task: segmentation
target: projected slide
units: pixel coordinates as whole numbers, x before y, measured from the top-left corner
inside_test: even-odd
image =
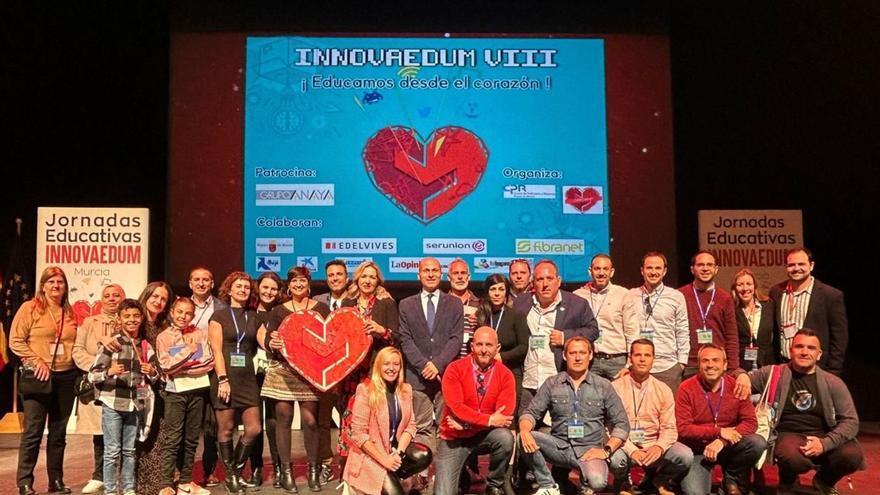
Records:
[[[324,262],[341,257],[352,267],[369,258],[377,262],[388,280],[414,280],[419,258],[435,256],[445,265],[459,256],[470,264],[474,281],[489,273],[506,273],[511,259],[551,259],[558,263],[565,281],[584,280],[591,255],[609,251],[609,226],[604,57],[602,39],[377,38],[248,37],[246,49],[244,148],[244,265],[250,272],[275,271],[282,273],[295,264],[309,267],[322,279]]]

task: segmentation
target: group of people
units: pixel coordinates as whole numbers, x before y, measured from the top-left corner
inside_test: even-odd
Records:
[[[541,494],[590,493],[611,487],[618,493],[633,493],[628,470],[640,466],[642,493],[708,494],[714,465],[721,464],[725,494],[747,493],[753,469],[766,450],[780,468],[779,493],[793,493],[799,474],[816,469],[812,486],[829,495],[841,478],[864,467],[864,456],[857,441],[858,417],[847,387],[837,376],[842,370],[848,331],[842,292],[813,278],[813,256],[804,248],[786,254],[788,279],[763,296],[752,271],[739,270],[729,293],[714,283],[718,268],[711,252],[699,251],[691,260],[693,282],[676,290],[663,285],[668,265],[662,252],[647,252],[641,263],[642,285],[630,290],[614,284],[612,258],[601,253],[590,260],[590,282],[573,292],[564,291],[558,268],[552,261],[512,261],[508,276],[493,274],[484,279],[482,299],[473,294],[468,264],[459,258],[448,265],[449,292],[440,291],[443,270],[437,258],[422,258],[418,268],[419,292],[396,303],[385,288],[380,268],[370,260],[359,265],[350,280],[344,261],[332,260],[324,267],[329,293],[311,296],[311,273],[301,266],[289,269],[286,284],[273,272],[254,279],[242,271],[228,274],[214,298],[212,272],[198,267],[190,273],[191,298],[175,297],[168,283],[152,282],[135,301],[116,284],[103,288],[100,313],[78,325],[68,304],[66,275],[55,266],[44,270],[34,299],[20,306],[10,333],[10,347],[23,361],[23,377],[51,384],[51,393],[22,394],[26,424],[19,452],[18,484],[20,495],[33,495],[33,473],[47,416],[49,493],[70,493],[63,481],[64,430],[77,396],[77,431],[94,434],[95,472],[83,492],[208,495],[192,475],[196,449],[203,436],[205,476],[212,475],[211,451],[222,459],[227,492],[247,492],[262,484],[263,429],[274,465],[274,485],[288,493],[299,492],[291,462],[291,426],[297,402],[308,464],[307,484],[313,492],[332,479],[331,412],[335,405],[341,420],[337,452],[341,478],[355,494],[404,494],[404,479],[411,490],[430,491],[432,464],[434,494],[455,495],[478,476],[477,456],[489,454],[485,494],[511,493],[510,479]],[[329,393],[316,390],[288,364],[280,324],[292,313],[311,310],[325,317],[342,306],[360,312],[374,346],[362,365]],[[752,395],[770,392],[771,420],[759,422]],[[244,428],[235,445],[233,433],[240,422]],[[580,486],[569,481],[573,469],[579,474]],[[250,459],[251,477],[243,476]]]

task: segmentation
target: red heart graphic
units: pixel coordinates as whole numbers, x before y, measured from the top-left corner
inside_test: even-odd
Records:
[[[600,193],[594,187],[586,187],[582,189],[578,189],[577,187],[571,187],[565,191],[565,203],[570,205],[582,213],[588,211],[600,201],[603,199]]]
[[[102,305],[101,301],[97,301],[92,304],[85,300],[78,300],[71,305],[73,310],[76,321],[78,326],[82,325],[82,323],[88,316],[97,315],[101,313]]]
[[[339,308],[329,315],[326,321],[316,312],[310,310],[293,312],[283,320],[278,329],[279,334],[284,343],[283,353],[291,366],[315,387],[322,391],[327,391],[336,385],[357,368],[370,351],[372,341],[372,337],[364,333],[364,320],[355,308]]]
[[[449,126],[436,129],[426,142],[413,129],[400,126],[390,126],[381,129],[367,141],[363,154],[366,170],[376,188],[404,212],[427,224],[450,211],[463,199],[475,189],[485,170],[488,159],[488,150],[482,140],[469,130],[459,127]]]

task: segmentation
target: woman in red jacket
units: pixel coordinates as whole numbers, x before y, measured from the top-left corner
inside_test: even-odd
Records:
[[[423,444],[412,442],[416,429],[412,406],[412,390],[410,385],[404,383],[401,371],[402,355],[398,349],[386,346],[376,356],[373,362],[370,379],[366,380],[357,387],[352,414],[352,427],[351,448],[342,478],[354,493],[395,495],[404,494],[400,481],[427,468],[433,458],[429,448]]]

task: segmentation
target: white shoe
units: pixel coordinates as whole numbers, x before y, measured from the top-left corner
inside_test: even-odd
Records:
[[[534,495],[560,495],[560,491],[558,485],[553,484],[555,485],[551,486],[553,487],[541,488]]]
[[[190,482],[189,484],[185,484],[178,486],[177,495],[211,495],[210,491],[200,486],[194,482]]]
[[[104,483],[101,481],[92,479],[88,481],[86,485],[83,487],[82,492],[84,494],[93,494],[99,492],[104,487]]]
[[[127,491],[122,495],[136,495],[136,492],[132,491]]]

